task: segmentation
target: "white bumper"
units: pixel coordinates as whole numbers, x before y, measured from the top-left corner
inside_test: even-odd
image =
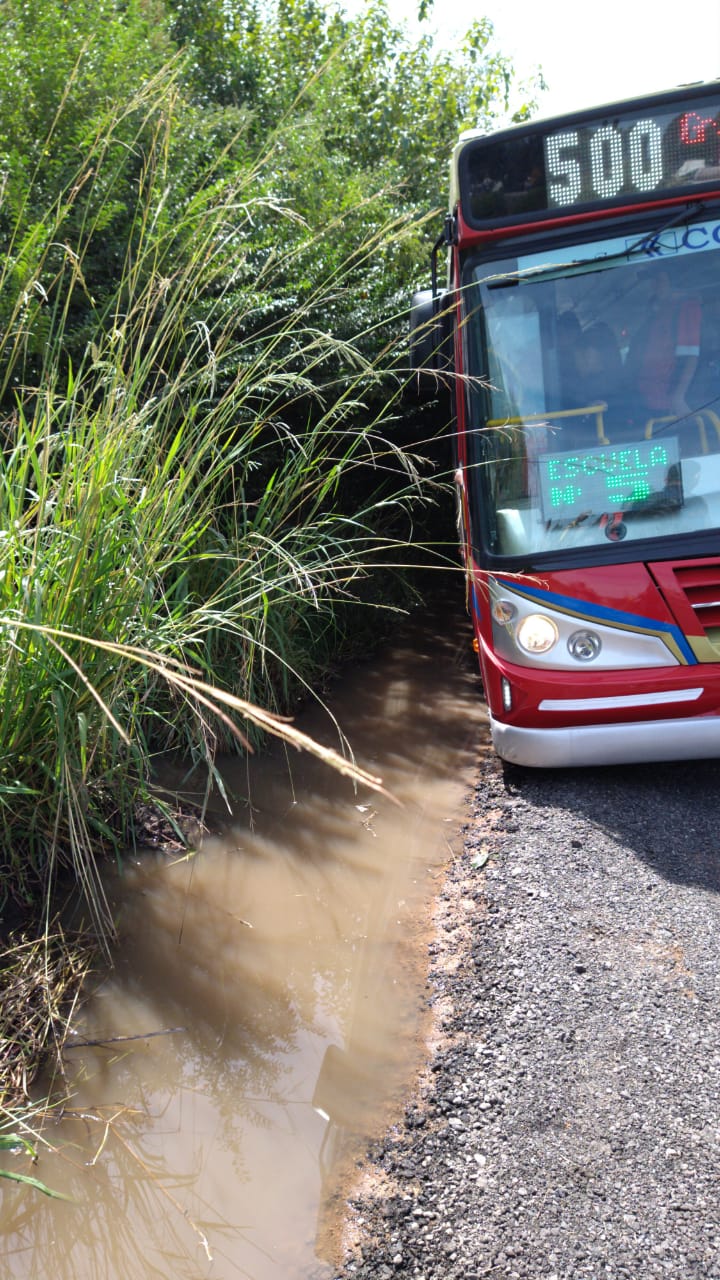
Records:
[[[519,728],[489,717],[494,748],[502,759],[519,765],[538,768],[577,767],[720,757],[720,716],[692,718],[540,729]]]

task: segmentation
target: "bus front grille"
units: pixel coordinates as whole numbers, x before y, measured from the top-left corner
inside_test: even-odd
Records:
[[[714,563],[698,564],[674,566],[674,575],[702,629],[708,637],[716,643],[720,635],[720,565]]]

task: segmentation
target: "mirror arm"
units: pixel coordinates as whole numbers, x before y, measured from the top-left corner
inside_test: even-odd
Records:
[[[443,230],[432,248],[430,261],[431,267],[431,294],[434,300],[439,296],[437,280],[437,259],[439,250],[443,247],[448,247],[456,243],[457,237],[456,219],[452,214],[448,214],[445,219]]]

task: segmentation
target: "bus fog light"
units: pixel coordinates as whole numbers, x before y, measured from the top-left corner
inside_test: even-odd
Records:
[[[553,620],[542,614],[531,614],[522,619],[516,630],[516,638],[519,645],[527,652],[531,654],[542,654],[547,652],[557,643],[559,636],[558,630]]]
[[[567,648],[572,657],[578,661],[584,663],[593,661],[600,653],[602,646],[601,638],[594,632],[587,630],[580,630],[573,633],[567,641]]]
[[[503,709],[504,708],[505,712],[510,712],[512,709],[513,700],[512,695],[512,689],[510,683],[506,677],[502,677],[501,682]]]

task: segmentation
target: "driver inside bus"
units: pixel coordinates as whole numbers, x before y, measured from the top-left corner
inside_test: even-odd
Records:
[[[701,340],[701,306],[697,297],[684,295],[674,292],[669,272],[665,269],[656,269],[653,274],[652,288],[647,315],[631,342],[627,360],[628,391],[633,403],[634,416],[644,423],[650,418],[671,416],[681,418],[694,411],[688,401],[688,393],[698,368]]]
[[[574,312],[565,310],[558,318],[557,325],[558,367],[561,403],[564,410],[602,405],[605,417],[613,418],[621,403],[623,383],[623,365],[618,343],[614,333],[608,324],[597,320],[583,330]]]

